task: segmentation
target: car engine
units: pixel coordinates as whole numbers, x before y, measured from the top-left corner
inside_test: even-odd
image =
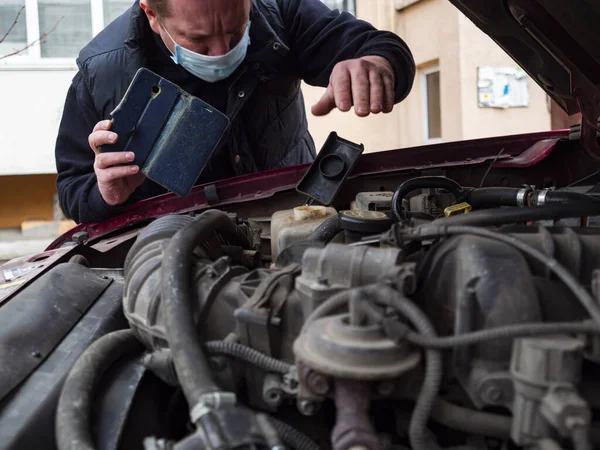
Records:
[[[143,448],[147,450],[236,449],[350,450],[559,448],[582,450],[600,446],[598,363],[600,359],[600,204],[592,185],[571,189],[538,189],[534,186],[470,188],[444,176],[422,176],[405,181],[393,192],[361,192],[346,209],[307,204],[273,214],[266,222],[210,209],[195,215],[167,215],[153,221],[141,230],[125,257],[122,305],[129,327],[101,336],[79,357],[62,388],[56,414],[57,445],[60,450],[110,448],[119,439],[119,448]],[[136,376],[125,377],[120,369],[128,365]]]

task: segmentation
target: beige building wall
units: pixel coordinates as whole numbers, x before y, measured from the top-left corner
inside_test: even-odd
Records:
[[[458,83],[457,77],[460,72],[460,62],[458,57],[459,43],[458,12],[451,3],[445,0],[423,0],[395,13],[395,30],[407,43],[413,54],[417,68],[417,72],[413,89],[407,100],[399,105],[403,119],[407,122],[406,133],[402,140],[402,146],[417,146],[425,143],[423,94],[424,88],[423,71],[435,66],[440,68],[440,84],[443,140],[450,141],[462,139],[461,91],[462,86]]]
[[[477,98],[477,70],[479,65],[496,66],[515,66],[516,64],[495,42],[478,28],[465,16],[459,13],[459,31],[460,78],[456,79],[457,83],[463,86],[462,95],[460,102],[463,120],[462,135],[464,139],[471,139],[499,135],[506,135],[549,130],[551,126],[551,119],[549,105],[546,94],[533,79],[528,79],[529,107],[504,109],[479,108]]]
[[[322,145],[330,131],[337,131],[340,136],[365,144],[367,152],[379,151],[425,144],[424,111],[423,93],[424,89],[423,72],[437,65],[440,71],[442,138],[443,142],[546,130],[550,129],[550,116],[545,94],[532,79],[528,81],[530,104],[525,108],[497,109],[479,108],[477,102],[477,68],[482,65],[495,66],[515,64],[510,57],[447,0],[357,0],[357,18],[368,21],[378,28],[394,32],[404,39],[412,51],[417,67],[417,72],[413,89],[407,99],[395,108],[394,113],[387,115],[373,115],[367,118],[359,118],[352,113],[342,113],[335,111],[324,117],[318,118],[310,115],[310,108],[323,95],[324,89],[303,85],[308,113],[309,126],[318,148]],[[409,5],[396,11],[395,5]]]

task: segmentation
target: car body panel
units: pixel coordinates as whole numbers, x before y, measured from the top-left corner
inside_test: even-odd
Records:
[[[112,260],[102,257],[120,246],[126,248],[136,238],[139,227],[158,217],[168,214],[182,214],[212,208],[231,208],[238,204],[253,207],[281,193],[294,195],[292,202],[302,201],[302,197],[294,189],[310,165],[306,164],[268,171],[220,181],[215,184],[220,199],[219,203],[209,204],[203,186],[196,186],[188,196],[180,197],[174,194],[167,194],[142,201],[130,206],[121,214],[104,222],[81,224],[64,234],[51,243],[44,252],[15,259],[0,267],[0,305],[26,287],[37,278],[57,265],[67,261],[76,254],[102,261],[102,267],[111,268]],[[347,183],[355,183],[361,180],[393,174],[410,174],[454,168],[487,167],[494,161],[494,168],[519,169],[541,163],[551,154],[557,143],[568,138],[568,130],[555,131],[444,143],[366,154],[362,155]],[[84,243],[73,243],[73,235],[81,232],[88,234]],[[4,274],[18,273],[22,275],[5,279]],[[268,213],[264,219],[268,220]]]
[[[372,153],[363,154],[349,179],[377,174],[396,173],[407,171],[462,166],[477,165],[494,159],[504,149],[498,160],[499,166],[516,168],[529,166],[533,163],[541,161],[550,154],[557,140],[568,138],[568,131],[556,131],[452,142]],[[279,192],[294,190],[310,164],[305,164],[262,172],[221,181],[215,183],[220,202],[209,204],[204,190],[206,186],[196,186],[188,196],[184,197],[168,194],[145,200],[132,205],[120,215],[100,223],[81,224],[57,239],[49,245],[48,250],[55,249],[70,241],[75,233],[85,231],[90,241],[96,240],[116,231],[167,214],[184,213],[211,207],[218,207],[268,198]]]

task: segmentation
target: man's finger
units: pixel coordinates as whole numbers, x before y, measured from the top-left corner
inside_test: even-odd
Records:
[[[368,116],[370,112],[370,89],[369,72],[364,64],[358,64],[352,72],[351,74],[352,88],[352,96],[355,108],[355,113],[360,117]]]
[[[98,130],[89,135],[88,141],[90,146],[95,153],[98,153],[98,149],[103,145],[107,145],[114,144],[118,138],[117,134],[113,132],[107,131]]]
[[[134,159],[134,153],[130,152],[108,152],[104,153],[97,154],[94,165],[95,169],[103,170],[116,165],[122,164],[126,164],[131,163]]]
[[[112,126],[112,122],[109,120],[104,120],[99,122],[94,126],[93,132],[104,130],[110,130],[110,129]]]
[[[332,75],[331,84],[333,87],[333,93],[335,100],[335,106],[341,111],[346,112],[350,110],[352,106],[352,82],[351,75],[346,65],[338,67],[338,70],[334,70]]]
[[[377,71],[373,70],[369,72],[370,88],[370,109],[371,113],[377,114],[383,111],[383,107],[385,100],[385,87],[384,83],[383,78]]]
[[[142,185],[146,178],[145,174],[141,172],[139,172],[133,176],[129,176],[126,180],[128,186],[131,192],[132,192],[138,187]]]
[[[98,171],[97,176],[98,182],[102,184],[107,184],[126,177],[137,174],[139,171],[139,167],[134,165],[132,166],[126,166],[112,167]]]
[[[330,84],[325,93],[317,103],[312,107],[311,111],[313,115],[318,116],[322,116],[326,115],[330,112],[336,107],[335,100],[332,88]]]
[[[392,76],[387,74],[383,74],[383,80],[385,87],[385,99],[383,107],[383,113],[389,113],[393,110],[394,106],[395,94],[395,90],[394,81]]]

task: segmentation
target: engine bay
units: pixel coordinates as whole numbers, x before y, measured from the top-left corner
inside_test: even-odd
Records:
[[[6,448],[187,450],[191,449],[352,450],[457,449],[588,449],[600,447],[598,364],[600,360],[600,216],[597,174],[564,188],[494,183],[498,176],[485,170],[486,187],[464,186],[448,174],[409,177],[391,189],[364,190],[355,184],[353,197],[335,158],[314,164],[326,176],[303,186],[308,199],[281,202],[282,208],[254,215],[219,209],[164,215],[110,240],[113,255],[124,254],[114,268],[92,259],[100,253],[78,253],[50,270],[4,305],[0,319],[0,357],[7,362],[25,350],[25,357],[0,369],[0,432]],[[27,329],[15,318],[27,316]],[[332,202],[338,191],[344,200]]]
[[[600,443],[600,427],[593,422],[597,399],[597,365],[600,361],[599,294],[600,242],[596,219],[600,212],[600,204],[593,194],[525,186],[521,188],[465,188],[447,177],[410,178],[393,192],[360,192],[346,211],[312,204],[276,212],[266,226],[213,209],[196,215],[167,215],[149,224],[139,234],[124,263],[123,309],[130,328],[103,336],[84,352],[67,378],[58,406],[56,428],[59,449],[75,449],[91,438],[93,388],[100,379],[94,364],[106,368],[128,355],[137,355],[169,399],[170,410],[158,408],[167,398],[154,399],[164,433],[149,433],[143,440],[145,449],[255,448],[330,449],[531,448],[592,448]],[[270,254],[263,251],[266,236],[270,242]],[[163,426],[179,416],[178,425]]]

